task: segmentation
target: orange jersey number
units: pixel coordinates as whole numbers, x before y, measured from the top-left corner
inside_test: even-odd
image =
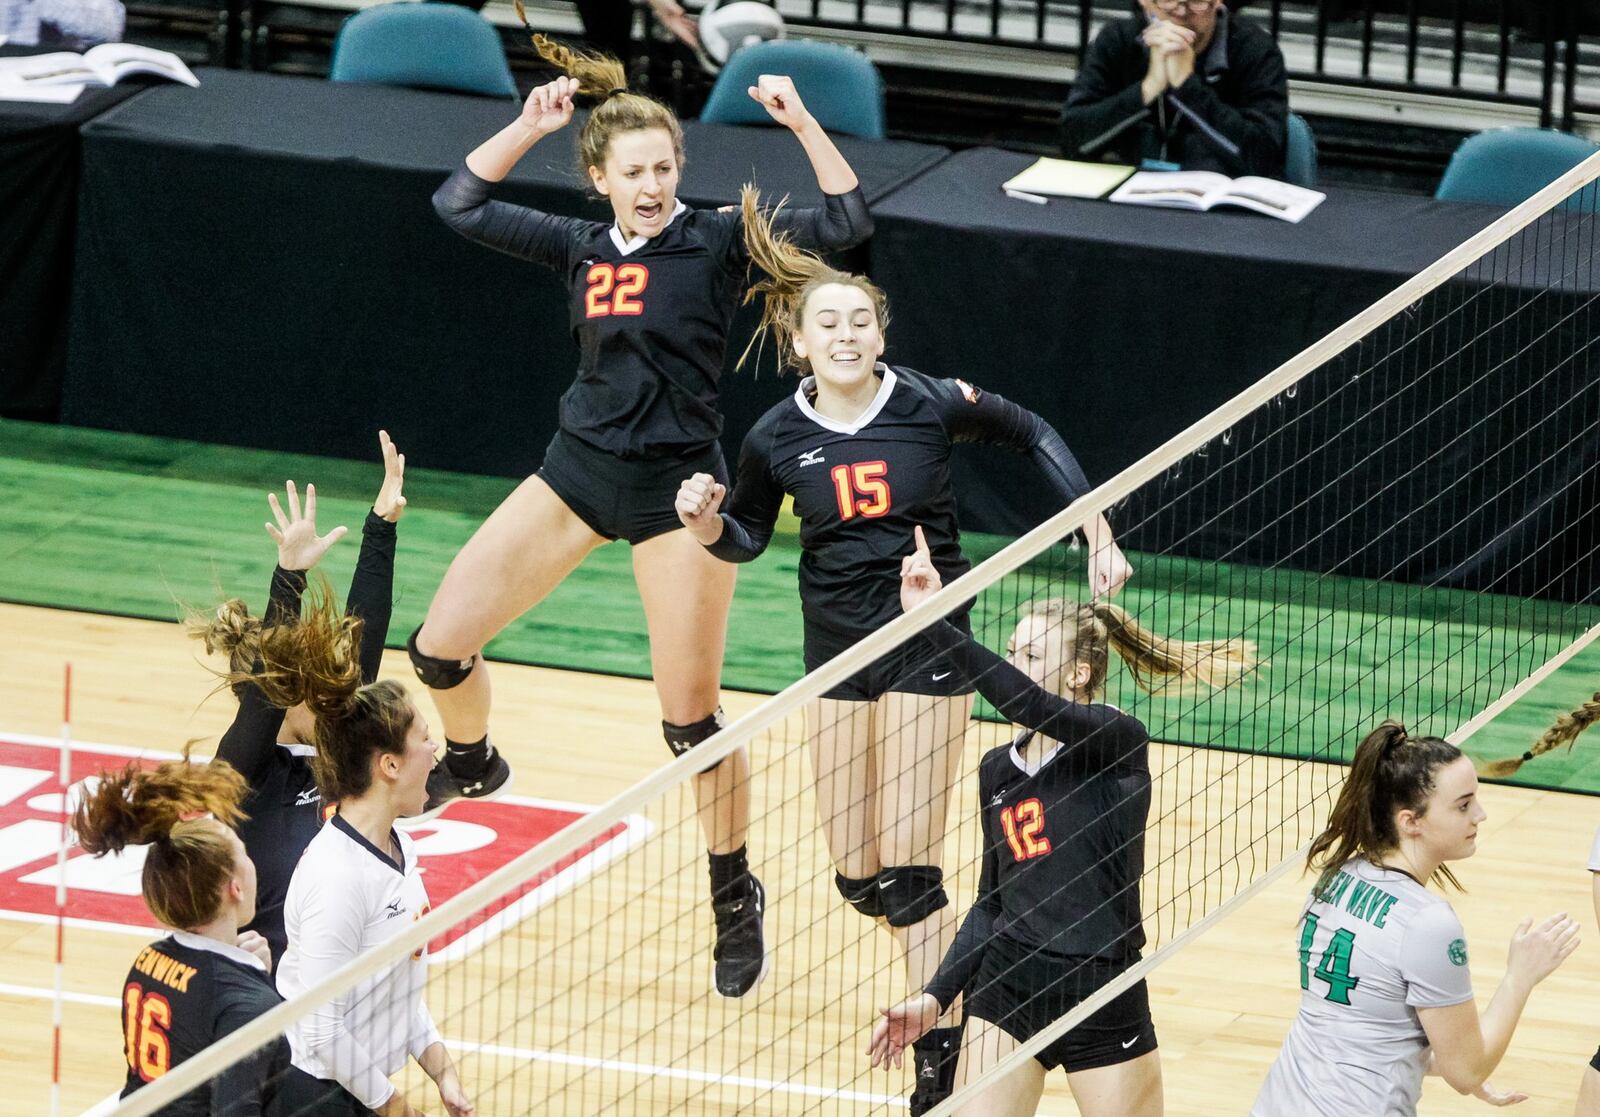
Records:
[[[633,316],[643,314],[643,304],[638,297],[648,285],[649,270],[642,264],[624,264],[619,267],[604,262],[591,265],[586,277],[588,286],[585,299],[586,315],[589,319],[611,315]]]
[[[1041,834],[1044,823],[1044,813],[1042,804],[1038,798],[1031,798],[1003,810],[1001,817],[1002,826],[1015,860],[1019,862],[1049,853],[1052,848],[1049,838]]]
[[[837,466],[830,472],[836,488],[841,518],[847,520],[857,515],[868,518],[879,517],[889,513],[891,506],[891,494],[889,485],[885,478],[887,464],[881,460]]]
[[[158,993],[145,993],[140,985],[130,982],[124,992],[125,1041],[126,1059],[130,1069],[147,1083],[167,1073],[171,1064],[170,1044],[167,1033],[172,1023],[171,1006],[166,997]]]

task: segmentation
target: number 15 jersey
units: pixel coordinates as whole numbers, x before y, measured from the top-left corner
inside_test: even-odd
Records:
[[[1463,929],[1450,904],[1406,874],[1357,858],[1345,864],[1307,903],[1298,935],[1302,1005],[1251,1111],[1252,1117],[1404,1117],[1415,1114],[1430,1051],[1416,1010],[1470,1002],[1473,994]]]

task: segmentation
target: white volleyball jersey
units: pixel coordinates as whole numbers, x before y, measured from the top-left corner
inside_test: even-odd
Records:
[[[288,999],[321,981],[360,954],[404,931],[428,910],[428,896],[417,868],[413,842],[407,835],[392,832],[401,857],[398,865],[336,814],[311,841],[292,875],[284,907],[288,946],[277,972],[278,990]],[[423,1001],[428,965],[424,948],[384,969],[291,1026],[287,1032],[294,1066],[317,1078],[337,1081],[369,1109],[378,1109],[394,1091],[389,1077],[403,1068],[408,1054],[417,1057],[440,1037]]]
[[[1323,890],[1309,897],[1299,926],[1298,947],[1302,999],[1299,1011],[1251,1111],[1252,1117],[1408,1117],[1415,1113],[1428,1058],[1428,1043],[1417,1014],[1419,1008],[1444,1007],[1470,1001],[1473,997],[1464,932],[1450,904],[1404,873],[1378,867],[1361,858],[1348,861]]]

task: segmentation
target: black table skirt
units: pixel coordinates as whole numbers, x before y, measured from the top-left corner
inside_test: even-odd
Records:
[[[308,452],[364,457],[375,427],[385,425],[418,464],[516,476],[536,469],[577,363],[562,284],[553,273],[469,243],[447,229],[430,208],[431,193],[472,148],[515,117],[516,106],[504,101],[230,71],[203,71],[200,90],[160,90],[86,128],[80,262],[64,418],[84,425]],[[746,179],[801,205],[821,200],[805,155],[787,130],[709,125],[686,124],[687,169],[681,195],[691,206],[732,204]],[[587,195],[574,163],[579,120],[534,148],[495,195],[558,213],[608,218],[610,208]],[[839,139],[873,203],[947,156],[940,147]],[[764,409],[785,393],[769,364],[724,377],[728,452]],[[755,319],[746,311],[729,351],[736,358]]]

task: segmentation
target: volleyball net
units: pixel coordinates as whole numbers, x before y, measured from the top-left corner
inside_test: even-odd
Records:
[[[388,1012],[373,979],[433,942],[425,999],[479,1114],[859,1114],[900,1109],[912,1088],[911,1071],[871,1069],[864,1051],[880,1009],[918,991],[975,896],[984,849],[976,784],[979,759],[1015,735],[980,698],[969,723],[964,700],[888,698],[870,706],[820,701],[825,693],[886,655],[937,673],[939,662],[914,653],[921,632],[968,608],[973,640],[1003,654],[1018,632],[1069,649],[1077,636],[1073,610],[1044,608],[1048,600],[1089,601],[1079,531],[1104,512],[1136,572],[1116,601],[1142,629],[1178,641],[1250,640],[1257,664],[1237,685],[1144,691],[1113,654],[1104,699],[1142,722],[1151,736],[1137,935],[1095,947],[1127,968],[994,1069],[998,1074],[1058,1038],[1298,860],[1324,820],[1355,742],[1385,717],[1466,743],[1489,718],[1599,633],[1600,369],[1596,359],[1596,160],[1588,161],[1175,438],[727,729],[436,908],[385,945],[135,1093],[116,1113],[137,1117],[202,1084],[317,1008],[335,1001],[352,1019]],[[741,748],[751,757],[749,857],[765,888],[770,973],[749,997],[729,1001],[713,992],[705,845],[690,785],[698,771]],[[834,879],[908,861],[906,849],[942,867],[950,906],[915,928],[890,928],[847,905]],[[1048,849],[1101,849],[1110,808],[1087,810],[1080,806],[1005,826],[997,856],[1048,858]],[[614,844],[575,888],[548,888],[552,872],[624,829],[639,840]],[[441,1107],[415,1062],[393,1080],[426,1113]],[[1259,954],[1292,981],[1288,943],[1262,942]],[[1090,912],[1117,899],[1078,897]],[[1060,882],[1082,891],[1092,873]],[[1126,857],[1126,842],[1096,856]]]

